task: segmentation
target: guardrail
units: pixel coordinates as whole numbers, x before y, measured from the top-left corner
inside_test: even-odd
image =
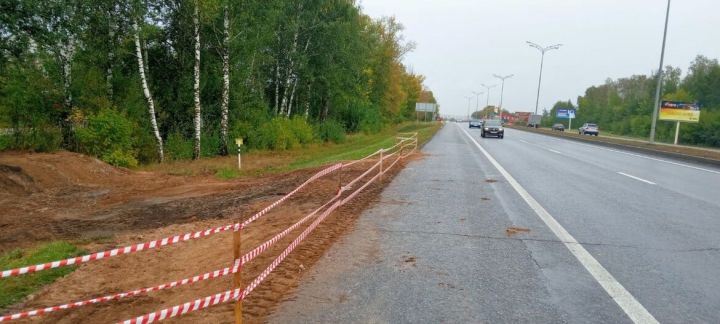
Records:
[[[335,164],[320,171],[293,190],[244,221],[190,233],[182,234],[82,256],[25,267],[5,270],[0,273],[0,279],[24,275],[55,268],[86,263],[168,246],[200,239],[216,234],[233,230],[233,261],[230,266],[210,272],[157,285],[109,295],[0,316],[0,322],[39,316],[59,311],[73,309],[89,305],[109,302],[138,296],[156,291],[170,289],[230,275],[234,276],[232,289],[123,321],[123,323],[150,323],[182,315],[224,303],[235,302],[235,320],[239,323],[242,319],[242,301],[324,220],[334,211],[351,200],[371,184],[379,179],[399,162],[417,150],[418,142],[417,133],[401,133],[396,139],[396,144],[388,148],[383,148],[358,160]],[[313,181],[358,163],[373,163],[361,175],[340,186],[336,194],[322,205],[292,225],[243,255],[240,252],[242,230],[294,195]],[[240,287],[243,267],[283,238],[313,218],[313,222],[287,246],[279,256],[246,287]],[[362,185],[355,189],[353,188],[363,181]]]

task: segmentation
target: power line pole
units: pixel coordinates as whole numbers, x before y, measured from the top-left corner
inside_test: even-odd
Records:
[[[538,84],[537,95],[536,99],[535,116],[537,113],[539,102],[539,98],[542,75],[544,60],[544,56],[547,51],[555,49],[559,49],[562,44],[557,44],[545,47],[529,41],[525,41],[528,45],[537,49],[541,52],[541,59],[539,79]]]
[[[649,143],[654,144],[655,140],[656,122],[657,124],[658,111],[660,104],[660,97],[662,85],[663,75],[663,65],[665,48],[669,16],[670,6],[670,0],[668,0],[665,21],[663,39],[662,43],[661,54],[657,78],[658,78],[657,82],[653,112],[650,134]]]

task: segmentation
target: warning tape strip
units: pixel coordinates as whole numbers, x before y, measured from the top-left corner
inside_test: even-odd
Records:
[[[40,264],[12,269],[1,271],[0,278],[12,277],[60,267],[80,264],[103,259],[142,251],[180,243],[191,240],[202,238],[232,229],[236,231],[249,224],[261,217],[296,193],[302,188],[311,182],[317,179],[341,168],[343,164],[336,164],[317,173],[295,189],[281,198],[254,215],[243,223],[232,224],[196,232],[183,234],[152,241],[104,251],[82,256]]]
[[[127,324],[145,324],[154,322],[181,315],[233,300],[242,300],[246,298],[298,245],[333,211],[353,197],[369,185],[381,175],[378,173],[350,195],[344,199],[337,201],[330,207],[326,210],[287,247],[270,265],[243,290],[239,288],[203,298],[187,303],[140,316],[133,319],[126,320],[120,323]]]
[[[147,324],[183,315],[192,312],[220,304],[239,299],[242,294],[242,290],[240,288],[236,288],[220,293],[202,298],[196,300],[148,314],[133,319],[132,318],[119,323],[128,324]]]
[[[113,294],[101,297],[54,306],[1,316],[0,317],[0,322],[42,315],[61,310],[76,308],[92,304],[96,304],[138,295],[160,290],[168,289],[209,279],[213,279],[237,272],[239,268],[245,265],[301,225],[314,216],[321,210],[331,203],[335,201],[341,196],[341,191],[339,193],[323,205],[312,212],[285,230],[244,255],[240,259],[235,261],[233,267],[229,267],[189,278],[178,280],[153,287],[149,287],[126,292]],[[355,179],[363,177],[361,176]]]

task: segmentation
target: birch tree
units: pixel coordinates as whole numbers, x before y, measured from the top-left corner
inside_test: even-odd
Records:
[[[230,89],[230,69],[229,54],[230,32],[229,9],[229,0],[225,0],[223,3],[223,43],[222,47],[223,81],[221,103],[221,143],[220,154],[224,156],[228,154],[228,112]]]
[[[194,26],[194,52],[195,56],[194,73],[194,82],[193,86],[194,94],[194,127],[195,129],[194,138],[193,159],[196,160],[200,158],[201,150],[201,133],[202,121],[201,117],[200,90],[200,36],[199,7],[198,0],[194,0],[193,22]]]
[[[142,53],[139,32],[138,20],[136,17],[133,21],[134,45],[135,43],[136,54],[143,93],[148,104],[148,110],[153,133],[157,142],[157,149],[160,162],[164,162],[164,157],[163,140],[160,133],[157,122],[154,101],[148,85],[145,72],[143,55]]]

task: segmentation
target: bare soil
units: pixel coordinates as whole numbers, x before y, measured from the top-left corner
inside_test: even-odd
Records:
[[[31,246],[45,241],[61,239],[71,240],[92,251],[102,250],[232,223],[246,218],[296,187],[321,168],[296,171],[286,174],[230,181],[223,181],[210,177],[188,177],[164,175],[156,172],[136,172],[111,167],[93,158],[69,152],[51,154],[5,153],[0,154],[0,250]],[[232,258],[232,233],[222,233],[210,237],[173,246],[109,259],[82,265],[76,271],[52,284],[9,311],[43,307],[156,285],[231,266]],[[280,301],[290,298],[304,272],[314,265],[330,245],[351,228],[362,211],[378,199],[380,191],[405,164],[401,161],[380,181],[371,185],[353,200],[330,215],[243,303],[243,319],[249,323],[262,323]],[[25,322],[93,323],[116,322],[231,289],[233,279],[229,276],[146,295],[52,314],[28,320]],[[246,253],[320,206],[335,194],[340,183],[346,183],[366,170],[369,165],[361,163],[320,179],[244,230],[242,234],[242,252]],[[243,286],[247,285],[271,263],[305,227],[301,227],[247,265],[242,273]],[[233,304],[225,304],[170,320],[185,323],[233,323]]]

